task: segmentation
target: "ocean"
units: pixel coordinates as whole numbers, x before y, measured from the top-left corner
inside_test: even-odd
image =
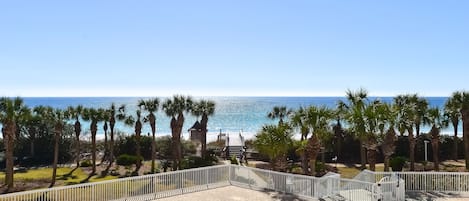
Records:
[[[261,129],[263,125],[276,123],[278,121],[269,119],[268,120],[267,115],[274,106],[284,106],[295,109],[301,106],[318,105],[324,105],[331,108],[334,108],[338,100],[345,100],[345,97],[193,97],[195,100],[206,99],[214,101],[216,104],[215,114],[209,118],[208,125],[208,141],[215,140],[218,133],[237,134],[240,132],[247,138],[252,138]],[[69,106],[75,106],[80,104],[86,107],[103,108],[109,108],[112,103],[118,105],[125,104],[127,109],[127,114],[135,115],[138,100],[147,98],[145,97],[24,97],[25,104],[31,107],[42,105],[63,109]],[[170,118],[166,116],[162,110],[157,111],[157,136],[170,135]],[[186,113],[183,132],[183,137],[188,138],[188,134],[187,130],[194,124],[196,120],[194,116]],[[427,97],[431,106],[443,107],[447,97]],[[133,127],[127,126],[119,122],[116,125],[116,130],[126,134],[133,134]],[[83,137],[90,136],[89,126],[89,122],[82,122]],[[149,124],[144,124],[142,134],[147,134],[151,132]],[[103,138],[102,122],[98,126],[98,138]],[[393,97],[378,97],[383,101],[388,102],[392,101]],[[452,126],[443,130],[443,133],[452,134]],[[424,127],[421,132],[427,132],[430,127]],[[163,97],[159,99],[162,102],[167,98]],[[371,97],[372,100],[377,97]]]

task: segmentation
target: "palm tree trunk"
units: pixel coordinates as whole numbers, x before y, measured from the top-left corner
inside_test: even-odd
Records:
[[[416,125],[416,137],[418,138],[420,134],[420,125],[418,122]]]
[[[360,169],[364,170],[365,168],[366,170],[366,148],[364,147],[364,143],[362,139],[360,139],[360,151],[361,165]]]
[[[408,131],[409,149],[410,168],[410,171],[414,171],[415,169],[415,144],[416,144],[412,129],[409,129]]]
[[[56,127],[55,136],[54,154],[52,169],[53,168],[51,183],[49,187],[50,188],[54,186],[56,181],[57,166],[59,153],[59,146],[60,134],[61,130],[60,126],[57,125]]]
[[[91,129],[90,127],[91,132],[92,144],[92,173],[91,171],[90,176],[95,174],[96,172],[96,142],[97,126],[97,122],[93,121],[91,124]]]
[[[384,171],[387,172],[389,171],[389,166],[390,156],[386,155],[384,157]]]
[[[77,168],[80,167],[80,151],[81,153],[80,141],[81,125],[77,117],[77,121],[75,123],[74,128],[76,140],[76,162]]]
[[[301,154],[301,163],[303,174],[308,175],[309,175],[308,165],[309,163],[308,158],[306,154],[306,150],[303,150]]]
[[[457,125],[458,127],[457,123],[455,124],[453,124],[454,133],[453,142],[454,140],[453,145],[453,151],[452,156],[453,160],[457,161],[458,159],[458,139],[457,135],[458,131]]]
[[[376,169],[376,165],[375,167],[376,161],[376,150],[372,149],[368,149],[367,152],[368,159],[369,165],[369,167],[371,171],[375,171]]]
[[[177,152],[178,165],[178,169],[182,169],[182,151],[181,138],[181,134],[184,121],[184,117],[182,113],[181,112],[178,116],[177,123],[176,132],[177,130],[177,144],[176,148]]]
[[[314,157],[312,157],[309,163],[309,166],[311,171],[311,175],[314,176],[316,175],[316,158]]]
[[[201,150],[202,158],[206,159],[206,143],[207,127],[208,118],[207,114],[204,113],[202,116],[201,122],[202,128],[203,129],[202,133],[201,146],[202,144]]]
[[[156,120],[154,115],[152,114],[154,113],[150,113],[150,117],[149,117],[151,129],[152,130],[152,134],[151,151],[151,173],[155,173],[155,169],[156,151]]]
[[[114,162],[114,122],[111,121],[110,124],[110,136],[109,153],[109,163],[107,167],[106,168],[105,172],[107,173],[111,167]]]
[[[178,156],[179,156],[177,147],[179,146],[178,141],[177,125],[177,121],[173,116],[170,123],[170,124],[172,135],[172,146],[173,152],[172,150],[173,160],[173,170],[177,170],[179,166],[178,163]]]
[[[431,142],[433,153],[433,159],[434,169],[435,171],[439,171],[439,132],[440,132],[438,128],[437,128],[433,125],[429,133],[431,136],[432,137]]]
[[[434,168],[435,171],[439,171],[439,155],[438,157],[439,149],[439,139],[432,139],[433,158]]]
[[[155,133],[156,132],[152,131],[152,138],[151,149],[152,153],[151,155],[152,159],[151,164],[151,173],[155,173],[155,170],[156,166],[155,168],[156,152],[156,138]],[[154,130],[153,128],[152,126],[152,130]]]
[[[136,151],[137,161],[136,168],[135,172],[137,172],[137,174],[140,169],[142,165],[141,154],[140,138],[140,134],[139,134],[137,135],[136,136]]]
[[[14,149],[14,141],[16,130],[16,125],[13,121],[8,121],[4,126],[3,130],[5,142],[4,141],[6,151],[5,152],[6,163],[5,176],[5,183],[7,186],[7,190],[5,191],[9,192],[14,187],[13,178],[13,173],[14,162],[13,157],[14,157],[13,153]]]
[[[101,160],[100,164],[103,164],[107,159],[108,161],[109,156],[108,155],[109,151],[108,146],[107,129],[108,129],[107,123],[106,121],[104,127],[103,125],[104,133],[104,154]]]
[[[81,147],[79,137],[77,138],[76,151],[76,164],[77,166],[76,165],[77,168],[80,167],[80,153]]]
[[[469,170],[469,118],[469,110],[467,109],[463,110],[461,110],[463,125],[463,136],[464,146],[465,150],[464,150],[466,170]]]

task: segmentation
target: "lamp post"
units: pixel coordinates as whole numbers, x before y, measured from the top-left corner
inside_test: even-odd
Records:
[[[427,151],[428,153],[427,146],[430,141],[428,140],[424,140],[425,145],[424,149],[425,151],[425,159],[426,163],[428,160]]]

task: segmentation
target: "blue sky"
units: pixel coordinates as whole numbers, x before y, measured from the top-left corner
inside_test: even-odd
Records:
[[[289,1],[260,0],[220,1],[155,1],[121,1],[117,0],[101,1],[20,1],[0,1],[0,96],[161,96],[174,94],[248,96],[342,96],[347,89],[366,88],[371,95],[388,96],[404,93],[417,93],[427,96],[445,96],[456,90],[468,89],[469,55],[469,1],[447,1],[329,1],[321,0]]]

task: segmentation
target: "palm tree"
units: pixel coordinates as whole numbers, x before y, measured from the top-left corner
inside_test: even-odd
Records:
[[[76,148],[75,146],[76,152],[76,161],[77,169],[80,165],[80,155],[81,149],[80,144],[81,126],[80,119],[82,115],[83,111],[83,106],[81,105],[79,105],[75,107],[69,106],[67,109],[67,113],[68,113],[70,118],[75,120],[74,126],[74,130],[76,139]]]
[[[50,115],[51,120],[54,122],[55,141],[54,148],[53,169],[52,178],[51,183],[49,187],[51,188],[55,185],[56,177],[57,167],[59,152],[59,144],[63,131],[65,123],[65,119],[67,119],[68,114],[62,110],[58,109],[53,109],[55,110],[51,110],[45,115]]]
[[[395,125],[396,112],[393,110],[393,106],[389,104],[381,102],[375,102],[376,106],[375,109],[376,115],[377,125],[379,132],[378,138],[381,143],[381,148],[384,158],[384,171],[389,171],[389,163],[391,155],[395,153],[395,141],[397,140],[396,133],[394,129]]]
[[[439,140],[440,130],[443,125],[442,116],[440,111],[439,108],[430,108],[432,109],[428,109],[428,113],[429,121],[432,125],[431,129],[429,133],[431,137],[431,141],[433,152],[433,159],[434,169],[435,171],[439,171]]]
[[[282,124],[284,118],[288,117],[292,112],[291,110],[287,110],[286,106],[275,106],[272,110],[272,111],[267,114],[268,118],[273,119],[279,119],[279,124]]]
[[[29,138],[30,142],[30,157],[33,158],[35,157],[35,144],[36,138],[38,131],[38,127],[40,124],[41,119],[40,118],[37,114],[35,114],[30,110],[28,110],[25,114],[25,121],[27,136]]]
[[[453,143],[453,151],[452,156],[453,160],[458,160],[458,142],[459,140],[457,135],[458,133],[458,129],[459,121],[461,117],[460,108],[460,106],[457,101],[454,97],[449,97],[445,103],[444,110],[444,114],[445,118],[449,120],[451,123],[453,127],[454,132]]]
[[[109,151],[108,134],[108,130],[109,128],[108,123],[110,118],[111,112],[110,110],[104,109],[103,110],[102,119],[104,122],[103,126],[104,136],[104,153],[100,164],[104,163],[109,157]],[[106,170],[104,173],[108,174],[107,173]]]
[[[140,141],[142,129],[141,115],[141,111],[142,110],[138,109],[136,111],[136,117],[130,116],[125,120],[125,124],[129,125],[130,126],[134,125],[136,142],[136,155],[137,159],[136,168],[134,171],[134,174],[138,175],[138,173],[142,165],[141,154],[141,150]]]
[[[192,99],[193,98],[179,95],[175,95],[172,99],[168,99],[163,103],[162,108],[165,112],[167,116],[171,118],[170,124],[172,136],[173,148],[173,158],[174,162],[173,165],[173,169],[181,169],[182,154],[181,139],[180,141],[183,126],[184,122],[184,112],[189,112],[192,107]]]
[[[340,155],[342,151],[342,145],[344,138],[345,132],[342,125],[342,121],[346,120],[347,106],[343,101],[339,100],[337,104],[336,108],[334,112],[334,116],[336,121],[335,125],[333,126],[334,136],[334,142],[336,151],[336,155],[337,159],[336,160],[341,157]]]
[[[382,116],[378,111],[382,104],[379,100],[377,100],[366,106],[364,111],[365,123],[366,137],[367,141],[363,144],[367,149],[367,156],[370,170],[375,172],[375,166],[377,157],[378,143],[377,133],[384,130],[384,123],[381,123]],[[380,125],[382,129],[380,129]]]
[[[7,187],[6,191],[8,192],[14,187],[13,178],[14,180],[13,173],[14,161],[13,150],[14,152],[15,139],[17,131],[17,123],[21,121],[26,116],[24,115],[29,109],[24,104],[22,99],[18,97],[13,99],[5,97],[0,99],[0,121],[3,125],[2,130],[3,138],[5,149],[5,158],[6,162],[5,175],[5,183]]]
[[[92,176],[96,174],[96,136],[98,128],[97,126],[98,122],[103,120],[103,116],[104,110],[102,109],[89,108],[85,108],[83,111],[83,119],[91,122],[90,125],[91,136],[92,144],[92,171],[89,176],[85,181],[87,181]]]
[[[329,126],[330,121],[333,119],[333,111],[324,106],[321,107],[311,106],[306,110],[306,120],[305,122],[308,127],[310,132],[311,132],[311,136],[308,140],[306,147],[306,152],[308,153],[307,158],[309,162],[309,166],[312,174],[316,174],[316,159],[321,149],[322,143],[326,138],[330,137],[331,132]]]
[[[419,137],[421,124],[424,124],[429,121],[428,117],[427,116],[428,104],[429,106],[427,99],[420,97],[419,97],[415,94],[413,95],[412,96],[411,101],[415,103],[415,118],[414,123],[416,131],[416,136]]]
[[[291,146],[292,142],[292,130],[288,124],[282,124],[278,125],[269,125],[263,126],[262,130],[257,134],[255,138],[254,145],[259,152],[265,154],[269,157],[270,161],[271,169],[276,170],[285,171],[286,157],[288,150]]]
[[[367,92],[365,89],[360,89],[357,91],[346,90],[346,96],[348,103],[343,107],[347,108],[347,112],[346,117],[347,121],[350,125],[350,130],[354,133],[355,137],[359,139],[360,143],[360,151],[361,165],[361,169],[366,169],[366,153],[365,144],[367,140],[367,135],[365,122],[365,118],[364,114],[367,103],[368,103]]]
[[[457,91],[452,94],[452,97],[460,107],[460,111],[463,125],[463,138],[465,151],[464,151],[466,167],[466,170],[469,170],[469,92],[467,91]]]
[[[139,103],[139,107],[142,107],[146,112],[147,110],[148,114],[144,119],[144,122],[149,122],[152,132],[152,140],[151,149],[152,153],[151,155],[152,159],[151,164],[151,173],[154,173],[155,171],[156,150],[156,135],[155,137],[156,131],[156,118],[155,113],[158,111],[160,102],[158,98],[151,98],[153,99],[145,100],[140,100]]]
[[[397,112],[397,121],[398,129],[401,135],[406,131],[408,135],[409,147],[410,171],[414,171],[415,167],[415,148],[416,142],[415,138],[413,134],[414,129],[413,128],[416,117],[416,103],[412,100],[415,95],[399,95],[394,98],[394,105]]]
[[[109,114],[108,118],[110,131],[110,132],[109,155],[109,163],[107,167],[103,173],[106,175],[114,162],[115,157],[114,154],[114,131],[115,125],[117,120],[122,121],[126,120],[125,109],[125,105],[122,105],[117,108],[115,104],[113,102],[108,110]]]
[[[309,128],[307,124],[306,123],[306,110],[304,107],[300,107],[298,110],[294,111],[290,117],[290,123],[292,127],[292,128],[296,128],[300,130],[301,136],[300,142],[299,143],[299,147],[297,151],[301,157],[303,174],[309,174],[308,165],[307,155],[306,151],[307,139],[309,132]]]
[[[206,143],[207,130],[208,116],[212,116],[214,114],[215,110],[215,102],[206,100],[200,100],[200,101],[193,104],[192,110],[192,114],[198,117],[198,116],[202,116],[202,118],[200,122],[202,129],[202,137],[201,141],[202,149],[201,147],[202,158],[206,158],[206,147],[207,141]]]

